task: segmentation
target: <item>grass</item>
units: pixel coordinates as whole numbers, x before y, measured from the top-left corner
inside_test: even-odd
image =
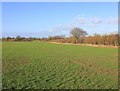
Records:
[[[62,88],[68,89],[66,88],[73,89],[103,89],[117,89],[118,87],[118,54],[117,56],[118,49],[116,48],[102,48],[83,46],[71,45],[59,44],[55,44],[44,42],[3,42],[3,54],[2,58],[3,58],[2,64],[3,68],[3,80],[2,78],[3,84],[3,89],[64,89]]]

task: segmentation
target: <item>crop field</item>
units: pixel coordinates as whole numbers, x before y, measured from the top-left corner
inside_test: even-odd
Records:
[[[116,48],[105,48],[93,47],[76,45],[56,44],[45,42],[3,42],[3,46],[2,53],[3,51],[2,58],[2,73],[3,71],[2,78],[2,85],[3,89],[69,89],[92,89],[117,89],[118,87],[118,49]]]

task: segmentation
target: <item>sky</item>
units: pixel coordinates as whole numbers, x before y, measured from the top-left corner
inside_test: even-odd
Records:
[[[3,2],[2,5],[2,29],[3,37],[9,36],[11,37],[15,37],[18,35],[26,37],[45,37],[57,35],[62,35],[71,36],[70,33],[70,32],[74,27],[78,27],[83,29],[83,30],[87,31],[88,34],[91,35],[95,33],[104,34],[118,31],[118,3],[116,2]]]

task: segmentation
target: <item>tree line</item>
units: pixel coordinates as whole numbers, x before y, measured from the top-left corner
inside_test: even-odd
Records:
[[[94,32],[93,36],[85,36],[89,34],[88,33],[82,29],[78,28],[73,28],[70,32],[72,36],[67,38],[61,39],[56,40],[56,42],[67,43],[71,43],[78,44],[78,43],[82,44],[86,44],[101,45],[113,46],[117,46],[120,44],[119,37],[120,39],[120,35],[117,33],[106,34],[102,35],[95,33]]]
[[[72,37],[70,37],[62,39],[57,39],[52,42],[68,43],[81,44],[87,44],[100,45],[114,46],[118,46],[120,43],[120,41],[118,39],[119,35],[117,34],[115,34],[103,35],[98,34],[93,36],[88,36],[81,38],[80,37],[77,41],[76,38]]]
[[[105,35],[98,34],[96,33],[92,35],[88,35],[88,33],[82,29],[80,28],[73,28],[70,32],[71,36],[69,37],[65,37],[65,35],[50,36],[47,38],[41,38],[31,37],[27,38],[19,36],[14,37],[16,38],[12,37],[6,37],[2,38],[2,41],[24,41],[28,42],[33,41],[45,41],[56,42],[65,43],[69,43],[80,44],[78,43],[82,44],[86,44],[101,45],[116,46],[118,46],[120,44],[119,37],[120,39],[120,35],[118,33],[104,34]]]

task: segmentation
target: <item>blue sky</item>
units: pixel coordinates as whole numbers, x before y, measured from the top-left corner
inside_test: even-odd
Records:
[[[27,37],[33,36],[31,37],[46,37],[52,35],[63,35],[70,36],[69,31],[74,27],[78,27],[82,28],[86,31],[87,31],[89,35],[92,35],[94,33],[98,33],[102,34],[111,32],[118,31],[117,19],[118,15],[118,3],[108,2],[107,3],[103,2],[104,3],[96,2],[78,2],[80,3],[74,2],[30,2],[4,2],[2,4],[2,20],[3,36],[9,36],[14,37],[18,35],[19,35]]]

